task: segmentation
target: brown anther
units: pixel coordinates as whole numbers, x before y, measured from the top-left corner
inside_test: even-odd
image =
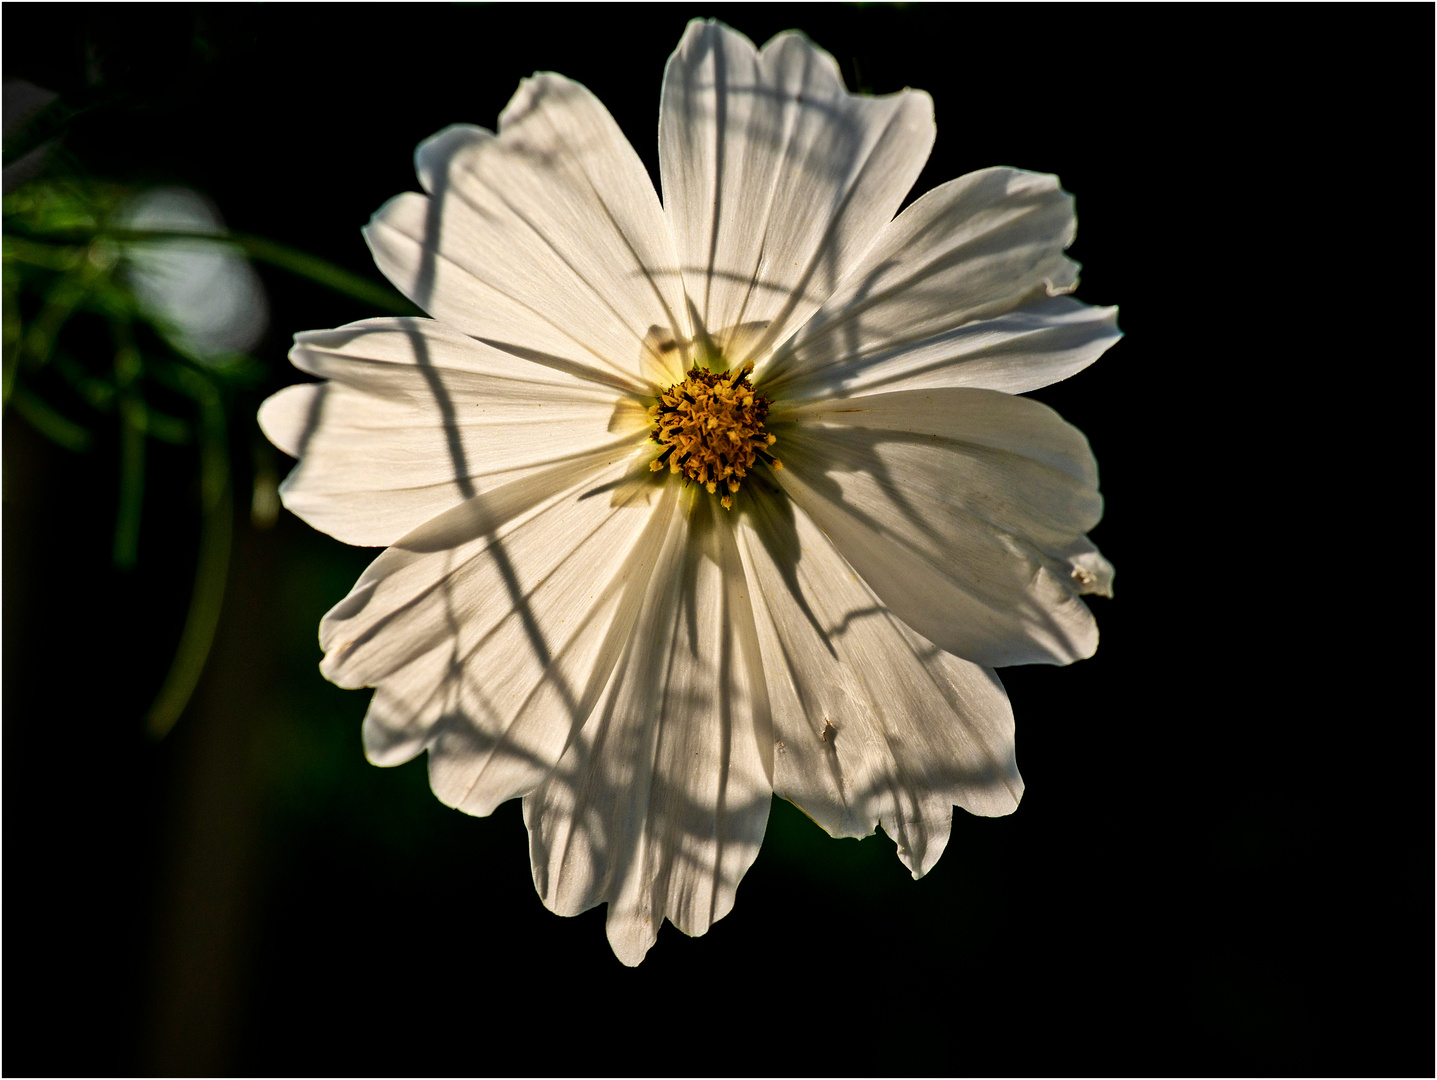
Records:
[[[728,492],[722,494],[721,505],[730,509],[733,495],[764,449],[777,441],[763,429],[770,403],[755,391],[748,378],[749,365],[719,374],[695,364],[682,382],[666,388],[649,414],[655,418],[651,436],[665,450],[649,467],[659,472],[665,455],[669,455],[669,471],[683,474],[691,481],[702,484],[712,494],[719,494],[718,486],[721,481]]]

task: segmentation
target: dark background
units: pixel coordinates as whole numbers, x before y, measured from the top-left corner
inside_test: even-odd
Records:
[[[198,539],[193,450],[153,445],[137,568],[114,571],[115,436],[72,455],[7,414],[4,431],[4,1072],[9,1073],[1432,1073],[1433,1061],[1432,419],[1432,9],[764,7],[4,7],[4,73],[79,99],[119,102],[74,125],[64,147],[92,175],[133,184],[184,183],[210,195],[232,228],[289,243],[377,280],[358,229],[390,195],[415,188],[411,156],[418,141],[456,120],[492,126],[521,77],[548,68],[581,80],[607,104],[654,174],[660,74],[689,16],[717,16],[758,42],[796,26],[836,56],[851,87],[882,93],[918,85],[935,99],[939,141],[915,191],[995,163],[1057,173],[1078,201],[1082,300],[1119,305],[1126,338],[1086,373],[1036,394],[1089,434],[1109,507],[1093,538],[1117,567],[1116,600],[1093,602],[1104,638],[1095,658],[1069,668],[1006,668],[1027,792],[1017,814],[993,821],[956,814],[952,840],[934,872],[913,883],[886,838],[833,841],[782,801],[732,914],[694,941],[667,926],[641,968],[624,970],[607,948],[601,908],[569,921],[547,913],[534,893],[518,802],[472,820],[430,796],[422,759],[391,771],[365,764],[358,735],[368,693],[337,690],[318,675],[317,624],[377,552],[346,547],[283,513],[271,529],[253,527],[241,497],[224,617],[198,693],[168,740],[151,743],[140,728],[183,624]],[[257,435],[252,414],[265,394],[298,379],[283,359],[292,334],[377,313],[311,283],[260,265],[271,306],[264,384],[238,396],[230,419],[236,490],[247,494],[253,470],[289,468]]]

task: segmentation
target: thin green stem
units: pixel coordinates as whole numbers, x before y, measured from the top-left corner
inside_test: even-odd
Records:
[[[120,464],[119,495],[112,556],[116,569],[129,570],[136,564],[145,484],[146,430],[145,404],[138,383],[142,368],[141,360],[128,324],[121,320],[113,320],[112,325],[116,347],[114,362],[120,430]]]
[[[197,401],[201,475],[201,537],[195,580],[185,626],[168,674],[145,720],[146,731],[152,738],[161,739],[167,735],[187,705],[198,682],[214,639],[224,599],[233,528],[233,495],[231,490],[225,412],[219,392],[207,378],[192,369],[179,367],[175,371],[186,393]]]
[[[78,244],[55,244],[38,242],[7,233],[3,238],[3,256],[5,260],[13,260],[55,271],[66,271],[74,268],[79,259],[84,257],[85,251],[83,246]]]
[[[41,311],[29,327],[22,340],[22,348],[36,368],[42,367],[50,360],[60,330],[74,309],[105,272],[95,261],[87,258],[80,262],[76,268],[59,276],[48,290]]]
[[[92,408],[98,412],[108,414],[114,412],[117,387],[112,383],[90,374],[79,360],[65,349],[57,349],[54,353],[51,362],[53,370]]]
[[[265,238],[239,233],[210,233],[151,230],[128,230],[106,229],[99,236],[121,244],[178,241],[202,241],[238,247],[254,260],[265,262],[380,308],[404,314],[416,314],[420,311],[399,293],[320,258]]]
[[[15,386],[11,399],[17,413],[41,434],[66,449],[76,452],[83,452],[89,448],[92,434],[86,429],[61,415],[39,397],[30,392],[23,386]]]
[[[19,284],[15,275],[5,274],[3,282],[3,395],[0,402],[9,402],[18,370],[20,347],[23,328],[19,300]]]

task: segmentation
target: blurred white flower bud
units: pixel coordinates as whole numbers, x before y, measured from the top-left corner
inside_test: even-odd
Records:
[[[175,347],[202,361],[252,349],[264,335],[268,319],[268,305],[261,281],[245,258],[233,248],[197,239],[126,243],[127,279],[141,302]],[[224,230],[222,218],[212,204],[199,193],[182,187],[155,188],[138,195],[121,212],[118,223],[125,229],[221,234]]]

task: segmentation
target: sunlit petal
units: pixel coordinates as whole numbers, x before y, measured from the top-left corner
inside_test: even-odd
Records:
[[[1024,789],[1014,759],[1014,723],[1007,697],[993,672],[939,650],[906,627],[862,582],[811,519],[776,491],[755,494],[752,513],[743,516],[737,533],[756,596],[754,606],[773,718],[775,792],[790,799],[833,836],[864,836],[881,826],[896,843],[900,857],[917,878],[932,868],[947,843],[954,804],[985,817],[1011,813]]]
[[[1045,406],[1028,399],[985,390],[953,389],[901,392],[794,406],[775,427],[785,450],[777,481],[823,530],[872,589],[907,624],[945,650],[981,664],[1067,663],[1093,654],[1098,627],[1079,594],[1106,590],[1086,562],[1094,551],[1083,535],[1102,515],[1095,464],[1084,436]]]
[[[376,764],[395,765],[429,749],[431,782],[441,800],[474,814],[488,814],[501,802],[534,789],[595,705],[632,627],[676,497],[673,489],[659,490],[626,460],[608,464],[592,455],[510,483],[445,513],[399,541],[379,558],[321,625],[325,677],[344,687],[378,687],[363,729],[366,752]]]
[[[331,381],[290,387],[264,403],[259,423],[273,443],[301,461],[280,489],[285,506],[317,528],[351,544],[390,544],[427,520],[500,483],[600,451],[615,451],[643,440],[646,420],[641,403],[578,377],[489,348],[440,323],[422,319],[375,319],[341,328],[298,335],[290,358],[299,369]]]
[[[780,34],[758,51],[747,38],[718,23],[692,21],[666,69],[660,117],[660,161],[665,210],[673,228],[687,292],[702,325],[711,333],[753,324],[767,325],[745,344],[747,354],[728,357],[733,364],[762,355],[803,323],[850,273],[896,211],[925,163],[934,139],[933,107],[927,93],[910,90],[880,98],[848,94],[833,58],[797,33]]]
[[[1079,266],[1064,254],[1077,229],[1072,197],[1062,190],[1056,177],[1000,167],[973,172],[932,189],[897,217],[806,325],[777,351],[758,376],[771,391],[795,397],[811,396],[817,388],[834,384],[856,386],[881,379],[896,365],[920,363],[959,354],[970,339],[953,333],[976,320],[993,319],[1074,289]],[[1042,368],[1038,385],[1071,373],[1072,358]],[[1079,352],[1079,363],[1089,362],[1117,337],[1108,311],[1107,338],[1098,337],[1101,347]],[[951,380],[936,385],[991,385],[955,372]],[[1013,390],[1012,379],[1000,375],[996,389]],[[1029,383],[1037,372],[1030,362],[1020,383]],[[1050,318],[1064,310],[1049,305],[1042,310]]]
[[[667,485],[668,533],[655,571],[648,580],[642,609],[604,696],[553,772],[525,802],[536,886],[545,904],[566,916],[608,901],[608,937],[620,961],[635,966],[650,948],[665,916],[686,934],[700,935],[733,907],[736,886],[756,855],[765,829],[770,802],[772,737],[750,598],[730,521],[699,488],[691,487],[674,500],[674,485]]]
[[[586,88],[561,76],[546,72],[525,81],[501,116],[498,135],[473,126],[452,126],[420,145],[415,159],[426,194],[400,194],[377,213],[365,233],[378,266],[396,286],[427,312],[477,338],[542,363],[562,364],[623,389],[651,391],[660,379],[672,382],[682,369],[680,352],[656,356],[643,345],[652,326],[672,340],[686,340],[688,324],[669,230],[645,168],[605,108]]]
[[[1117,308],[1090,307],[1068,296],[1047,297],[1002,315],[970,321],[951,329],[909,340],[901,335],[888,341],[878,332],[791,376],[768,390],[794,399],[834,397],[901,390],[963,387],[986,388],[1017,395],[1067,378],[1091,364],[1122,336],[1116,325]]]

